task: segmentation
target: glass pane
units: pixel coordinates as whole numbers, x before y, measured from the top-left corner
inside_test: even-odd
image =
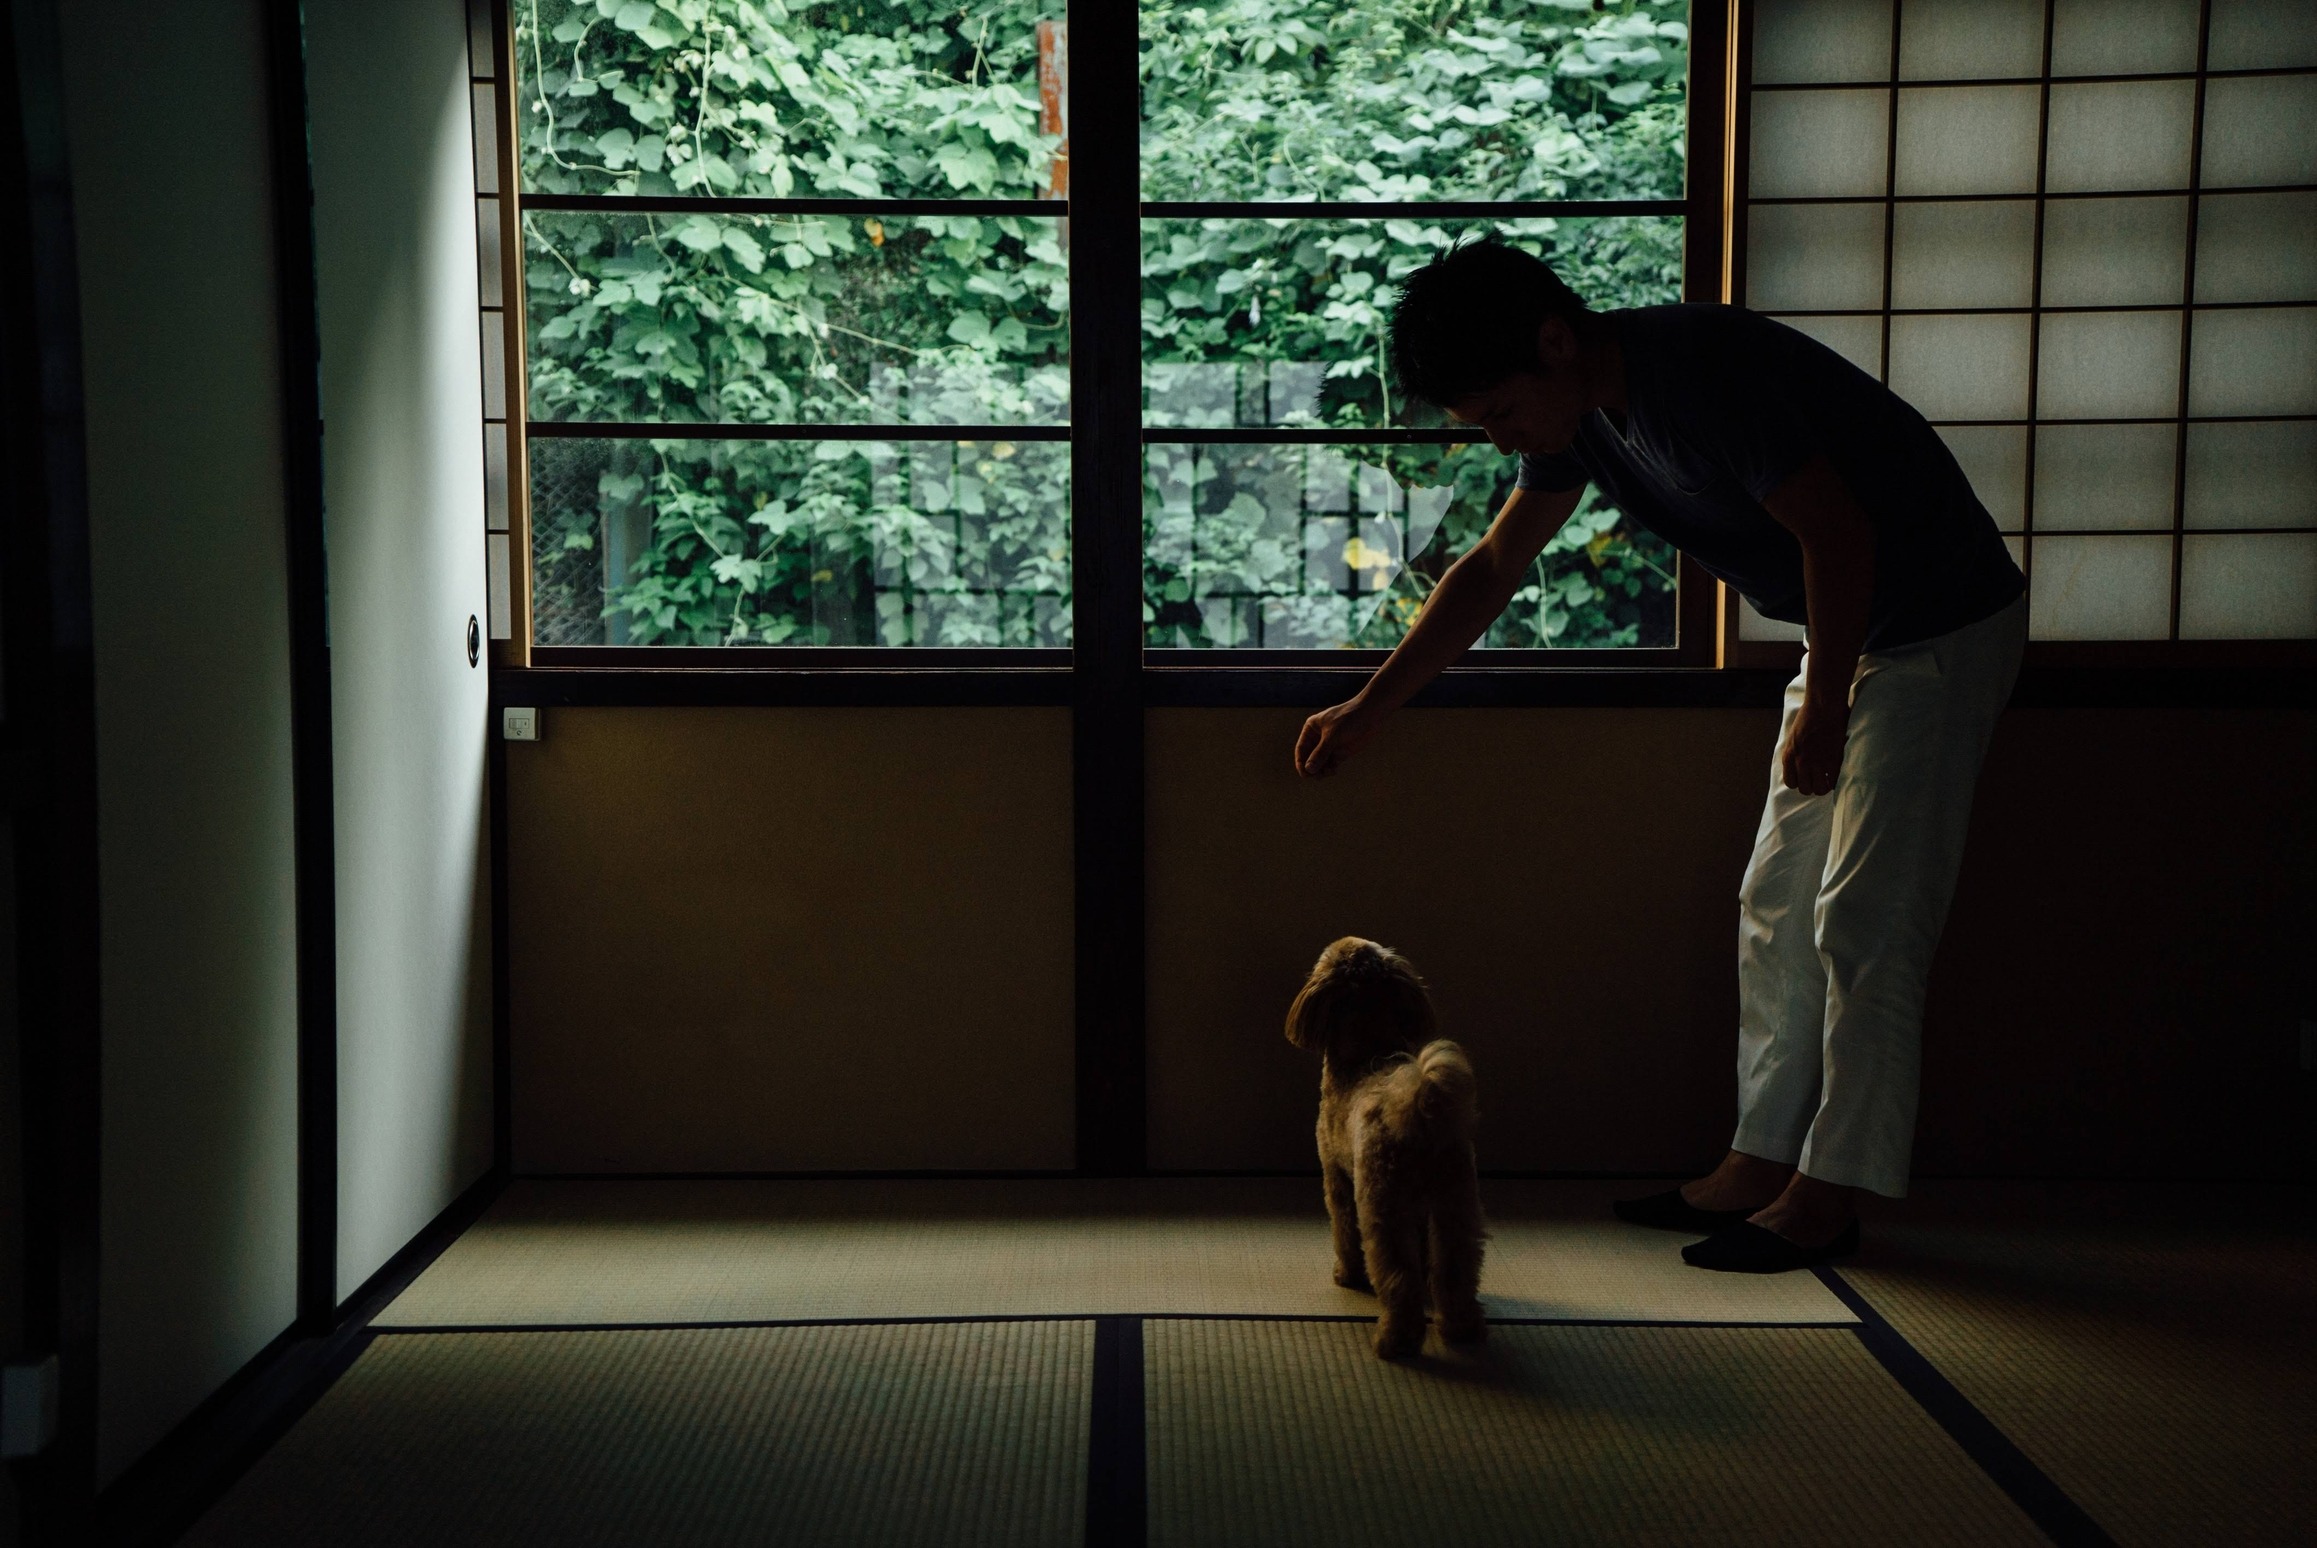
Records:
[[[2317,66],[2317,9],[2303,0],[2212,0],[2208,67],[2214,70]]]
[[[1824,344],[1871,376],[1881,379],[1883,373],[1882,348],[1882,319],[1878,316],[1857,317],[1843,316],[1786,316],[1776,320]]]
[[[1066,418],[1068,388],[1067,277],[1055,219],[1036,216],[888,218],[530,213],[525,216],[531,364],[530,415],[537,420],[918,423],[1056,423]]]
[[[1148,446],[1144,495],[1146,644],[1151,648],[1333,649],[1397,644],[1442,573],[1481,536],[1510,491],[1517,464],[1485,445],[1400,447],[1235,445]],[[1577,512],[1542,554],[1505,612],[1479,642],[1483,647],[1568,649],[1673,645],[1675,553],[1588,492]]]
[[[2317,414],[2317,308],[2200,311],[2196,316],[2192,347],[2189,413],[2199,416]]]
[[[2173,518],[2176,463],[2176,430],[2174,425],[2049,425],[2039,428],[2036,451],[2034,524],[2037,532],[2069,530],[2171,529]]]
[[[1889,96],[1885,90],[1763,92],[1752,98],[1749,192],[1755,198],[1881,195],[1886,191]]]
[[[2306,300],[2317,296],[2317,193],[2292,194],[2213,194],[2200,200],[2198,224],[2197,299],[2201,302]]]
[[[2295,185],[2317,183],[2317,75],[2217,79],[2208,82],[2202,180],[2204,187]]]
[[[1760,0],[1756,10],[1752,76],[1756,83],[1831,83],[1887,80],[1891,74],[1891,0]]]
[[[1142,305],[1147,423],[1158,426],[1200,427],[1276,425],[1370,427],[1409,421],[1408,405],[1391,402],[1389,386],[1379,374],[1387,309],[1397,281],[1476,227],[1406,220],[1366,221],[1162,219],[1144,221]],[[1588,304],[1603,310],[1679,300],[1683,227],[1679,217],[1511,220],[1486,227],[1547,261]]]
[[[2217,639],[2317,638],[2317,534],[2294,533],[2230,536],[2191,536],[2184,541],[2181,598],[2181,637]]]
[[[845,5],[602,4],[592,0],[528,0],[516,8],[523,186],[533,192],[739,195],[781,197],[1038,197],[1050,193],[1063,125],[1048,122],[1040,98],[1039,54],[1061,42],[1038,22],[1059,7],[1005,0],[935,6],[923,0],[852,0]]]
[[[1747,214],[1746,304],[1757,310],[1879,309],[1883,304],[1884,206],[1877,204],[1838,205],[1755,205]]]
[[[1888,385],[1916,409],[1932,420],[2025,419],[2028,406],[2029,317],[2018,315],[1932,316],[1895,317],[1890,324],[1891,367]]]
[[[2188,202],[2183,197],[2054,200],[2045,205],[2043,303],[2048,306],[2132,305],[2177,303],[2183,294]]]
[[[1905,7],[1900,48],[1901,76],[1907,79],[1943,79],[2032,76],[2042,73],[2044,0],[1939,0],[1933,4],[1916,3]]]
[[[2301,422],[2191,424],[2188,433],[2185,525],[2191,528],[2261,527],[2317,527],[2317,423]]]
[[[2051,95],[2046,187],[2053,192],[2186,188],[2188,181],[2196,83],[2187,80],[2139,82],[2104,82],[2054,86]]]
[[[531,443],[534,639],[538,645],[777,645],[1015,647],[1068,645],[1070,636],[1069,447],[1061,442],[894,442],[678,441],[536,438]]]
[[[2194,70],[2196,64],[2199,20],[2199,0],[2056,0],[2052,68],[2054,75],[2159,73]]]
[[[2029,638],[2043,640],[2135,640],[2168,638],[2170,631],[2171,538],[2167,535],[2147,537],[2039,537],[2033,540]]]
[[[2041,418],[2064,419],[2171,416],[2178,412],[2181,318],[2177,312],[2047,314],[2042,320],[2037,412]]]
[[[1899,194],[1991,195],[2034,192],[2040,104],[2037,87],[1927,88],[1901,91],[1899,103],[1896,190]]]
[[[1901,308],[1942,308],[2025,307],[2031,304],[2035,207],[2028,201],[1905,204],[1895,207],[1892,304]]]
[[[1446,13],[1432,0],[1366,0],[1355,6],[1316,0],[1145,0],[1141,7],[1142,198],[1160,200],[1680,197],[1681,193],[1688,0],[1610,0],[1602,6],[1486,6]]]
[[[1996,426],[1946,426],[1938,430],[1981,501],[2003,532],[2017,531],[2023,526],[2026,458],[2026,430],[2022,427]]]

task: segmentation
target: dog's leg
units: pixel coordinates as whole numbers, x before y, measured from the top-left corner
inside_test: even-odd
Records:
[[[1436,1191],[1428,1221],[1432,1301],[1444,1341],[1453,1344],[1475,1343],[1485,1339],[1485,1316],[1478,1295],[1485,1231],[1474,1172],[1468,1163],[1453,1170]]]
[[[1420,1202],[1405,1199],[1411,1179],[1377,1153],[1385,1147],[1373,1145],[1362,1148],[1356,1176],[1360,1229],[1368,1275],[1382,1307],[1373,1345],[1378,1356],[1387,1359],[1405,1358],[1419,1352],[1425,1336],[1424,1220]]]
[[[1324,1169],[1325,1197],[1330,1216],[1334,1262],[1334,1283],[1360,1291],[1372,1288],[1363,1258],[1358,1206],[1352,1176],[1332,1163]]]

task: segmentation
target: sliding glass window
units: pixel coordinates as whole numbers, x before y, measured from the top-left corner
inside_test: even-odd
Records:
[[[545,659],[613,660],[602,647],[1063,648],[1071,643],[1066,31],[1037,0],[846,0],[810,5],[513,0],[523,252],[532,643]]]
[[[1395,401],[1384,363],[1386,308],[1396,282],[1464,236],[1492,230],[1548,260],[1596,308],[1627,307],[1682,299],[1689,7],[1685,2],[1459,7],[1428,0],[1146,0],[1141,9],[1144,642],[1151,651],[1281,662],[1284,653],[1388,648],[1402,637],[1438,577],[1481,535],[1510,490],[1515,464],[1421,405]],[[1500,650],[1575,649],[1672,654],[1677,642],[1677,555],[1590,493],[1481,646]]]

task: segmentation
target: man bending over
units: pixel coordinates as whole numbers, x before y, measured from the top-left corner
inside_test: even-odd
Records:
[[[2024,579],[1952,456],[1922,416],[1876,381],[1809,337],[1737,307],[1686,304],[1592,313],[1543,262],[1493,240],[1462,246],[1408,277],[1391,322],[1390,353],[1404,390],[1483,430],[1499,451],[1521,457],[1516,487],[1484,538],[1444,575],[1409,634],[1356,697],[1308,719],[1294,753],[1301,774],[1324,776],[1375,736],[1384,718],[1459,656],[1500,613],[1589,483],[1774,618],[1807,626],[1804,667],[1788,688],[1767,801],[1740,894],[1739,1122],[1729,1152],[1709,1176],[1616,1207],[1625,1220],[1704,1236],[1683,1254],[1698,1267],[1761,1273],[1797,1268],[1856,1250],[1855,1190],[1904,1195],[1916,1118],[1924,983],[1955,885],[1974,787],[1992,727],[2014,684],[2025,637]]]

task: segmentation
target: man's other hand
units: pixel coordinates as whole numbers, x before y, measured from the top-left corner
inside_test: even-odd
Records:
[[[1824,795],[1833,791],[1839,773],[1847,736],[1848,705],[1806,696],[1781,753],[1780,762],[1785,785],[1806,797]]]
[[[1321,778],[1333,772],[1376,735],[1382,717],[1357,698],[1313,714],[1303,725],[1293,754],[1296,772],[1308,778]]]

